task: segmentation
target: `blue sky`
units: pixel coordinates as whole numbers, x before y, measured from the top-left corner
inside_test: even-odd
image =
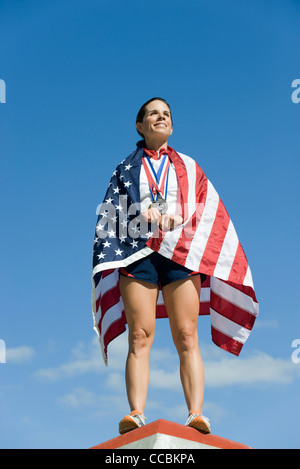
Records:
[[[210,417],[214,434],[259,448],[300,448],[299,426],[300,364],[292,362],[292,342],[300,337],[299,300],[299,123],[300,104],[292,103],[292,81],[299,78],[300,1],[293,0],[189,0],[117,1],[76,0],[44,1],[0,0],[0,78],[6,82],[6,103],[0,103],[0,195],[1,225],[0,338],[6,343],[7,361],[0,364],[0,448],[87,448],[117,436],[118,422],[128,410],[124,384],[124,366],[126,351],[126,334],[113,342],[109,350],[110,364],[105,368],[93,329],[90,303],[92,248],[97,206],[102,200],[107,183],[117,164],[134,149],[138,136],[135,129],[135,116],[141,104],[153,96],[162,96],[171,104],[174,122],[174,132],[169,142],[172,147],[196,159],[219,193],[232,219],[249,261],[260,306],[260,317],[239,359],[219,350],[211,343],[209,318],[199,318],[199,339],[206,370],[206,388],[204,414]],[[149,422],[161,418],[184,423],[187,416],[178,373],[178,363],[167,320],[159,320],[151,357],[151,375],[146,415]]]

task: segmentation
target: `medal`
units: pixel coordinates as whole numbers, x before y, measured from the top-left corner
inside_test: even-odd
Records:
[[[149,185],[150,190],[150,194],[153,202],[150,204],[149,208],[157,208],[162,215],[166,213],[168,209],[168,204],[166,200],[167,196],[167,191],[170,161],[166,154],[162,161],[157,174],[154,168],[149,157],[143,158],[143,165],[145,170]],[[163,197],[163,193],[165,194],[165,198]]]
[[[162,197],[161,193],[159,193],[156,201],[154,201],[151,205],[150,203],[149,209],[152,208],[157,208],[161,214],[162,215],[166,213],[168,208],[168,204],[166,200]]]

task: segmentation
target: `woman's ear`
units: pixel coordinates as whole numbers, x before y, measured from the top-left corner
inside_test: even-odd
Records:
[[[140,136],[141,135],[144,139],[144,136],[142,132],[142,123],[138,122],[136,124],[136,129]]]

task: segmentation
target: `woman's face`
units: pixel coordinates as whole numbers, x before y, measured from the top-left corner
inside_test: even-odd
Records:
[[[167,104],[159,100],[155,100],[148,104],[146,108],[146,112],[144,117],[143,122],[136,124],[137,130],[144,135],[146,143],[157,139],[167,141],[173,130],[171,115],[170,109]]]

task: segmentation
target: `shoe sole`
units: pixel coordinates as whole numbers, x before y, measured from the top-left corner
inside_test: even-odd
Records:
[[[190,424],[189,426],[192,428],[194,428],[199,431],[203,433],[207,434],[211,433],[211,430],[204,420],[200,417],[196,417]]]
[[[121,435],[137,428],[139,428],[138,424],[132,419],[128,416],[129,417],[125,416],[122,420],[119,425],[119,432]]]

